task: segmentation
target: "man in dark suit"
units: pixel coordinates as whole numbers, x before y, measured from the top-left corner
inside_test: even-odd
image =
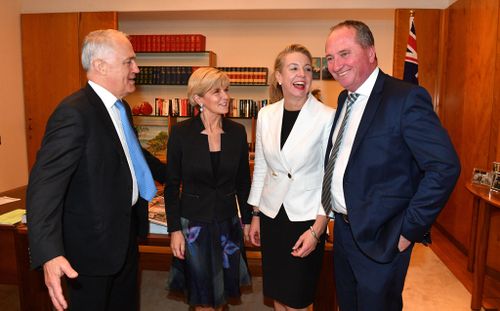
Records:
[[[331,133],[325,160],[325,174],[323,184],[322,203],[327,213],[333,212],[335,217],[334,238],[334,258],[336,286],[341,311],[353,310],[389,311],[402,309],[402,291],[413,244],[422,240],[443,207],[453,189],[460,172],[460,164],[448,135],[434,112],[430,96],[423,88],[400,81],[385,74],[378,68],[373,36],[370,30],[364,23],[356,21],[345,21],[333,27],[326,42],[325,50],[329,70],[337,81],[346,89],[339,95],[338,106]]]
[[[111,29],[91,32],[85,39],[82,50],[82,64],[87,73],[88,84],[62,101],[48,120],[45,135],[34,166],[31,172],[27,192],[27,210],[32,268],[43,267],[47,287],[54,306],[58,310],[66,309],[68,305],[62,292],[60,278],[67,276],[71,310],[137,310],[137,279],[138,253],[137,236],[146,234],[148,229],[147,204],[156,191],[148,163],[158,180],[164,179],[165,166],[148,153],[144,155],[133,132],[130,108],[120,100],[135,90],[134,78],[139,71],[131,44],[125,34]]]

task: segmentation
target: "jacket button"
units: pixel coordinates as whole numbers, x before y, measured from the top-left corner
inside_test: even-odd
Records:
[[[288,174],[288,178],[291,179],[292,177],[292,176],[289,172]]]

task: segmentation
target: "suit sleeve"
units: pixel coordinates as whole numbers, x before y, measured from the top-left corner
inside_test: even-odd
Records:
[[[403,139],[412,153],[421,171],[422,177],[415,194],[411,200],[404,217],[401,234],[411,241],[420,242],[444,206],[454,188],[460,172],[460,165],[459,160],[451,141],[446,131],[442,126],[437,116],[433,110],[431,99],[427,92],[421,87],[411,89],[405,101],[401,124]]]
[[[147,150],[143,148],[142,148],[146,161],[147,162],[150,169],[153,177],[155,181],[160,182],[158,183],[163,184],[165,183],[166,175],[166,164],[162,162],[156,157],[153,155]]]
[[[181,146],[182,140],[179,136],[178,132],[178,128],[174,126],[169,137],[167,148],[167,171],[164,192],[164,196],[167,219],[168,231],[171,232],[181,230],[180,213],[180,200],[179,195],[182,178],[182,150]]]
[[[27,217],[29,229],[29,242],[32,264],[32,268],[36,268],[53,258],[65,254],[62,233],[62,216],[65,197],[71,178],[77,167],[85,144],[85,130],[83,121],[77,110],[66,105],[58,107],[48,121],[41,148],[38,153],[36,162],[31,172],[27,190]]]
[[[240,153],[240,160],[238,168],[238,172],[236,178],[236,190],[240,212],[243,224],[250,224],[251,220],[251,206],[247,202],[248,197],[250,190],[250,179],[249,158],[247,138],[245,129],[241,128],[242,133],[240,142],[241,146]]]

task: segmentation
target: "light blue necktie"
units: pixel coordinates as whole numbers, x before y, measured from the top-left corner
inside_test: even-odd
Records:
[[[328,217],[332,209],[332,192],[331,188],[332,182],[332,177],[335,164],[346,127],[347,122],[349,118],[352,106],[360,94],[352,93],[347,96],[346,102],[346,111],[343,119],[340,125],[339,130],[328,161],[325,171],[323,180],[321,201],[324,209]]]
[[[128,147],[139,189],[139,194],[144,200],[150,201],[155,196],[157,189],[146,161],[138,140],[129,121],[123,102],[118,99],[115,104],[119,111],[123,130]]]

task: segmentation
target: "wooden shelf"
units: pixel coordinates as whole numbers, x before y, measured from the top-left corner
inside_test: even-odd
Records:
[[[164,52],[136,52],[137,60],[139,66],[195,66],[193,67],[202,66],[217,66],[217,55],[212,51],[197,51],[199,52],[184,51],[180,52],[166,51]]]

